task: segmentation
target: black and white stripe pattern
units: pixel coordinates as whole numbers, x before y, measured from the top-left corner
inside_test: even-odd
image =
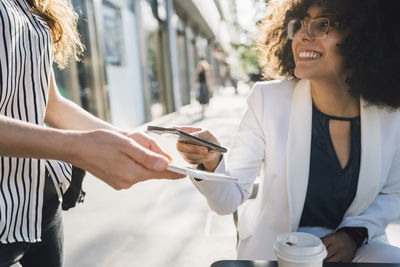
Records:
[[[39,125],[44,125],[44,119],[48,95],[50,75],[53,57],[51,33],[47,25],[40,17],[29,12],[29,8],[25,0],[0,0],[0,114],[9,117]],[[34,242],[40,241],[44,182],[46,169],[49,172],[60,196],[68,187],[71,174],[71,165],[62,162],[46,160],[0,157],[0,243]]]

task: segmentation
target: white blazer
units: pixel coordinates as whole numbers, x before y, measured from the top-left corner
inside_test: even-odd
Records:
[[[265,260],[275,259],[272,249],[274,241],[279,234],[297,230],[302,212],[306,194],[309,172],[311,143],[312,103],[309,80],[291,80],[256,83],[248,98],[248,105],[232,145],[227,155],[217,168],[216,172],[224,172],[241,180],[236,184],[232,183],[208,181],[192,182],[207,199],[210,207],[219,214],[228,214],[233,212],[250,196],[253,182],[262,167],[261,181],[257,198],[249,204],[239,218],[239,236],[238,259]],[[338,228],[346,226],[361,226],[367,228],[370,240],[384,235],[386,226],[394,220],[400,217],[400,152],[399,148],[400,132],[400,112],[388,112],[361,101],[361,162],[357,193]]]

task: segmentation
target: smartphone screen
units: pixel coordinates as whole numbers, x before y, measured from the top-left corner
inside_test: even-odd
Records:
[[[205,146],[209,148],[220,152],[223,153],[227,152],[227,149],[223,147],[203,139],[177,129],[171,128],[167,128],[156,126],[148,126],[147,131],[156,132],[154,133],[162,134],[166,133],[173,134],[178,136],[178,141],[183,142],[185,142],[193,144],[197,144]]]

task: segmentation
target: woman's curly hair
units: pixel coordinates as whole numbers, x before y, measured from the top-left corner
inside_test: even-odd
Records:
[[[27,0],[32,9],[32,12],[38,15],[46,21],[51,31],[54,47],[54,60],[60,68],[64,68],[71,56],[78,60],[79,60],[79,55],[83,52],[84,48],[80,40],[78,31],[77,30],[77,22],[78,16],[74,10],[70,0]]]
[[[346,82],[350,88],[350,92],[353,96],[362,98],[371,104],[391,109],[396,109],[400,107],[400,33],[398,28],[396,0],[271,0],[267,7],[267,16],[260,22],[257,42],[257,46],[260,53],[260,63],[263,68],[264,78],[295,78],[294,73],[295,65],[291,47],[291,42],[288,38],[287,31],[287,23],[294,18],[304,18],[310,6],[315,5],[338,18],[338,29],[345,29],[350,31],[344,41],[338,45],[339,50],[344,59],[344,67],[347,73]]]

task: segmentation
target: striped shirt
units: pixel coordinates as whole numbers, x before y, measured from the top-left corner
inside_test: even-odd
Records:
[[[35,124],[44,126],[44,118],[46,109],[53,55],[52,39],[49,28],[44,20],[30,12],[28,4],[23,0],[0,0],[0,114],[4,116]],[[0,157],[0,243],[27,242],[40,242],[42,214],[43,193],[46,169],[51,176],[60,198],[69,185],[71,173],[71,165],[58,161],[4,157]]]

